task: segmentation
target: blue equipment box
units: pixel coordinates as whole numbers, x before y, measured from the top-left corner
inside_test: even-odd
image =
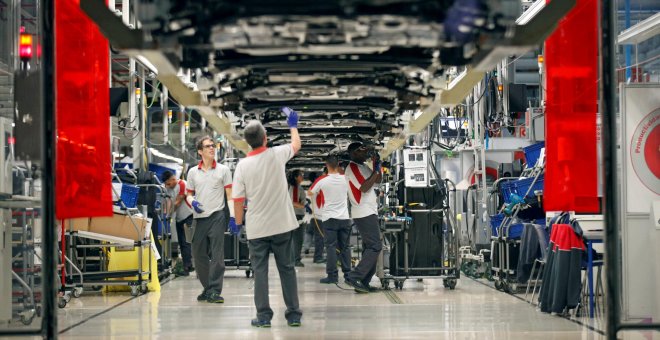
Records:
[[[539,158],[541,153],[541,149],[545,147],[544,142],[541,142],[534,144],[523,148],[523,149],[525,156],[527,167],[528,168],[532,168],[536,163]]]
[[[122,200],[127,208],[135,208],[137,204],[140,189],[138,186],[129,184],[122,183],[122,187],[120,196],[121,202]],[[115,202],[115,205],[122,207],[119,202]]]

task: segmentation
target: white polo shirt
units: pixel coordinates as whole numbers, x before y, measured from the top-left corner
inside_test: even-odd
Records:
[[[314,218],[318,220],[323,220],[322,212],[322,208],[325,203],[325,198],[323,190],[319,189],[316,193],[311,192],[311,199],[312,203],[311,205]],[[310,193],[312,187],[322,179],[328,176],[326,175],[322,175],[316,179],[310,188]]]
[[[177,196],[182,195],[184,199],[175,212],[177,222],[181,222],[190,216],[193,212],[193,211],[186,199],[186,182],[183,180],[179,180],[176,186],[171,189],[167,189],[168,194],[171,196],[173,205],[176,200]]]
[[[348,220],[349,218],[347,197],[348,191],[348,186],[344,175],[336,174],[328,174],[330,175],[324,176],[310,187],[311,192],[316,194],[323,191],[324,203],[321,209],[322,211],[322,222],[331,219]]]
[[[288,191],[288,184],[286,180],[285,165],[294,155],[291,143],[271,148],[262,147],[249,152],[247,157],[239,161],[235,170],[232,195],[235,201],[245,200],[249,201],[245,223],[247,238],[251,240],[281,234],[299,227]]]
[[[372,215],[377,215],[378,206],[377,205],[377,196],[375,190],[375,185],[371,187],[368,191],[364,193],[360,191],[360,188],[365,181],[373,172],[370,168],[363,164],[358,164],[354,162],[350,162],[345,171],[345,178],[348,183],[349,189],[349,193],[348,195],[351,202],[351,216],[353,219],[366,217]]]
[[[209,217],[212,213],[224,209],[225,205],[225,188],[232,188],[232,178],[230,169],[223,164],[219,164],[214,161],[211,168],[205,172],[202,167],[203,163],[201,161],[197,166],[190,169],[188,173],[187,191],[193,193],[195,197],[202,205],[203,213],[199,213],[193,212],[193,218],[202,218]]]

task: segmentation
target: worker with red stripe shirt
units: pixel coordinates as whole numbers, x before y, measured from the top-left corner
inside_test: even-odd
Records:
[[[322,209],[322,224],[325,235],[325,243],[327,256],[326,269],[327,277],[320,280],[320,283],[327,284],[334,284],[338,283],[337,259],[338,255],[345,278],[351,269],[349,244],[350,239],[351,223],[349,217],[347,197],[348,187],[344,175],[339,173],[338,156],[331,154],[326,157],[325,161],[328,171],[328,176],[323,176],[310,187],[310,191],[315,194],[323,192],[324,196],[324,200]]]
[[[290,172],[287,177],[288,187],[288,192],[292,202],[297,220],[299,224],[298,228],[294,230],[293,236],[294,250],[294,259],[296,267],[305,267],[301,260],[302,258],[302,250],[304,235],[304,227],[302,224],[302,220],[305,214],[305,210],[306,196],[305,192],[301,186],[303,179],[303,172],[297,169]]]
[[[194,270],[192,262],[191,247],[189,240],[186,239],[184,224],[191,228],[193,220],[193,212],[192,208],[186,200],[186,182],[182,179],[177,179],[175,175],[169,171],[165,171],[162,176],[162,180],[166,188],[166,191],[174,201],[166,207],[167,215],[175,214],[176,225],[177,241],[183,261],[183,268],[173,273],[178,276],[187,276]]]
[[[376,157],[372,157],[369,149],[359,142],[354,142],[348,146],[347,151],[351,160],[345,171],[345,177],[349,187],[348,194],[351,204],[351,216],[356,226],[364,244],[364,248],[362,258],[358,265],[347,276],[345,282],[351,286],[359,293],[364,293],[377,290],[368,285],[376,271],[377,260],[382,249],[382,243],[378,217],[377,213],[378,207],[375,187],[382,179],[380,160]],[[363,163],[371,157],[373,159],[373,170]]]
[[[309,237],[310,241],[307,243],[312,243],[313,239],[314,248],[313,263],[325,263],[326,260],[323,256],[324,248],[324,244],[322,228],[322,212],[321,210],[325,202],[324,192],[320,189],[318,193],[307,192],[311,200],[312,218],[307,227],[305,238]],[[320,180],[327,176],[327,170],[324,169],[324,172],[321,176],[317,177],[316,173],[310,174],[310,181],[312,181],[312,187]],[[308,245],[303,247],[308,249],[312,246]]]

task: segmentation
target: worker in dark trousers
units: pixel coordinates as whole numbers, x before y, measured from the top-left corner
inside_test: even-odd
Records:
[[[257,312],[257,317],[251,321],[253,327],[270,327],[273,314],[269,301],[268,268],[269,254],[273,253],[280,278],[284,301],[287,307],[285,317],[289,326],[296,327],[301,325],[302,312],[299,307],[297,283],[293,254],[293,234],[295,229],[299,227],[287,188],[285,165],[301,149],[301,143],[297,128],[299,114],[288,108],[283,108],[291,134],[291,144],[287,144],[268,148],[265,127],[258,121],[250,121],[244,129],[244,137],[253,150],[237,164],[234,176],[233,196],[236,203],[234,207],[237,226],[245,232],[250,250],[251,263],[254,274],[254,299]],[[245,200],[249,201],[249,208],[245,219],[246,225],[242,227]]]
[[[187,192],[187,201],[193,209],[194,228],[192,242],[192,251],[198,277],[203,287],[203,292],[197,297],[197,301],[206,301],[212,303],[223,303],[224,299],[221,295],[225,270],[224,255],[224,233],[229,223],[233,223],[233,217],[227,222],[224,209],[226,203],[231,213],[233,209],[233,201],[230,199],[225,203],[225,193],[227,198],[231,198],[232,179],[230,169],[226,166],[215,162],[216,150],[216,145],[210,137],[204,136],[196,144],[197,151],[202,159],[197,166],[191,168],[188,173]]]
[[[311,201],[310,205],[312,217],[307,226],[306,235],[309,235],[310,240],[313,240],[314,249],[313,260],[314,263],[324,263],[327,261],[324,257],[324,235],[322,229],[322,222],[321,207],[324,202],[324,194],[322,190],[320,190],[316,193],[308,192]],[[312,186],[327,175],[325,172],[318,178],[314,172],[310,177],[310,181],[312,182]]]
[[[351,161],[345,170],[345,175],[349,188],[349,198],[351,202],[351,216],[356,226],[364,244],[364,248],[361,260],[357,266],[349,273],[345,281],[359,293],[365,293],[378,290],[368,285],[376,271],[377,261],[382,248],[381,234],[377,212],[378,208],[375,187],[382,180],[381,163],[377,156],[373,155],[373,150],[369,149],[360,142],[354,142],[349,145],[347,149]],[[366,165],[365,160],[372,158],[373,170]]]
[[[302,170],[293,170],[287,175],[288,191],[299,226],[294,232],[294,248],[293,252],[295,264],[296,267],[305,267],[301,260],[302,260],[302,251],[305,229],[302,221],[304,217],[305,213],[306,194],[301,185],[304,178]]]
[[[165,171],[162,175],[162,180],[166,188],[167,192],[172,199],[171,203],[166,210],[169,216],[175,215],[177,239],[178,244],[183,263],[182,268],[173,273],[178,276],[188,276],[190,272],[194,271],[192,260],[191,247],[189,240],[186,239],[185,226],[191,227],[193,220],[193,210],[186,200],[186,182],[182,179],[177,179],[175,175],[169,171]]]
[[[324,200],[321,209],[323,218],[322,219],[323,230],[325,235],[325,243],[327,256],[326,269],[327,277],[320,279],[320,283],[327,284],[334,284],[338,283],[337,257],[339,259],[345,278],[351,269],[351,259],[349,246],[350,240],[350,233],[352,223],[349,218],[348,205],[347,199],[348,187],[345,176],[340,174],[338,170],[339,167],[337,155],[332,154],[327,156],[325,161],[328,171],[328,175],[321,178],[309,188],[312,193],[317,194],[322,191],[324,196]]]

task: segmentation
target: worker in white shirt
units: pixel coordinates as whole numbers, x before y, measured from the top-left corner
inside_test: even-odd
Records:
[[[351,161],[345,170],[345,177],[349,187],[349,198],[351,202],[351,216],[365,245],[360,263],[348,275],[345,282],[354,288],[358,293],[365,293],[378,290],[368,285],[376,271],[377,260],[382,249],[381,235],[377,213],[378,207],[377,202],[376,185],[382,180],[381,163],[377,156],[372,156],[372,151],[358,141],[349,145],[347,149]],[[365,161],[371,157],[373,162],[373,170],[366,165]]]
[[[322,214],[321,207],[323,206],[325,199],[323,191],[319,190],[316,194],[308,190],[308,195],[311,201],[310,205],[312,217],[309,223],[308,223],[305,237],[310,239],[306,249],[311,248],[311,244],[312,242],[314,247],[313,262],[316,263],[325,263],[326,261],[323,255],[324,251],[324,238],[322,228]],[[325,169],[321,176],[317,177],[317,173],[312,173],[310,176],[310,181],[312,182],[312,186],[321,179],[327,176],[327,169]]]
[[[323,177],[310,187],[310,191],[315,194],[323,191],[324,202],[321,208],[322,214],[322,224],[325,237],[325,244],[327,256],[326,269],[327,277],[320,279],[320,283],[327,284],[334,284],[338,283],[338,279],[337,258],[339,258],[343,273],[345,278],[351,270],[350,255],[350,233],[352,224],[349,217],[347,197],[348,191],[348,186],[344,175],[339,173],[338,157],[333,154],[327,155],[325,161],[328,171],[328,175]]]
[[[280,279],[284,301],[287,307],[285,317],[289,326],[296,327],[301,325],[302,312],[299,307],[297,281],[293,253],[293,231],[299,227],[287,188],[285,169],[286,163],[301,149],[301,143],[297,128],[299,114],[288,108],[283,108],[291,134],[291,143],[269,148],[267,146],[266,130],[259,121],[250,121],[244,129],[245,141],[253,148],[246,158],[239,161],[235,170],[233,192],[235,203],[236,224],[245,231],[250,249],[251,264],[254,274],[254,299],[257,312],[257,317],[251,321],[253,327],[270,327],[273,314],[269,301],[268,268],[269,254],[273,252]],[[242,228],[245,200],[249,201],[249,207],[245,221],[246,225]]]
[[[216,145],[209,135],[199,139],[196,145],[197,151],[202,159],[197,166],[191,168],[188,173],[187,192],[187,201],[193,209],[194,230],[192,239],[193,253],[197,275],[204,289],[202,293],[197,297],[197,301],[206,301],[212,303],[223,303],[224,299],[221,295],[225,270],[224,255],[224,235],[229,223],[235,223],[233,219],[232,180],[230,169],[226,166],[215,161],[216,151]],[[228,222],[225,214],[225,205],[226,203],[232,216]],[[225,194],[228,199],[225,203]]]
[[[182,179],[177,179],[175,175],[169,171],[164,171],[162,175],[162,180],[169,195],[173,200],[172,204],[167,209],[169,216],[175,215],[176,225],[177,241],[182,259],[183,263],[182,269],[173,273],[178,276],[188,276],[190,272],[194,271],[192,260],[191,247],[189,240],[186,239],[185,226],[191,227],[193,220],[193,210],[186,200],[186,182]]]
[[[299,227],[294,232],[294,251],[294,259],[296,267],[305,267],[301,260],[302,260],[302,249],[304,237],[304,226],[302,223],[305,213],[306,195],[301,185],[304,179],[302,170],[297,169],[290,172],[287,177],[289,195],[293,206],[297,221],[299,222]]]

